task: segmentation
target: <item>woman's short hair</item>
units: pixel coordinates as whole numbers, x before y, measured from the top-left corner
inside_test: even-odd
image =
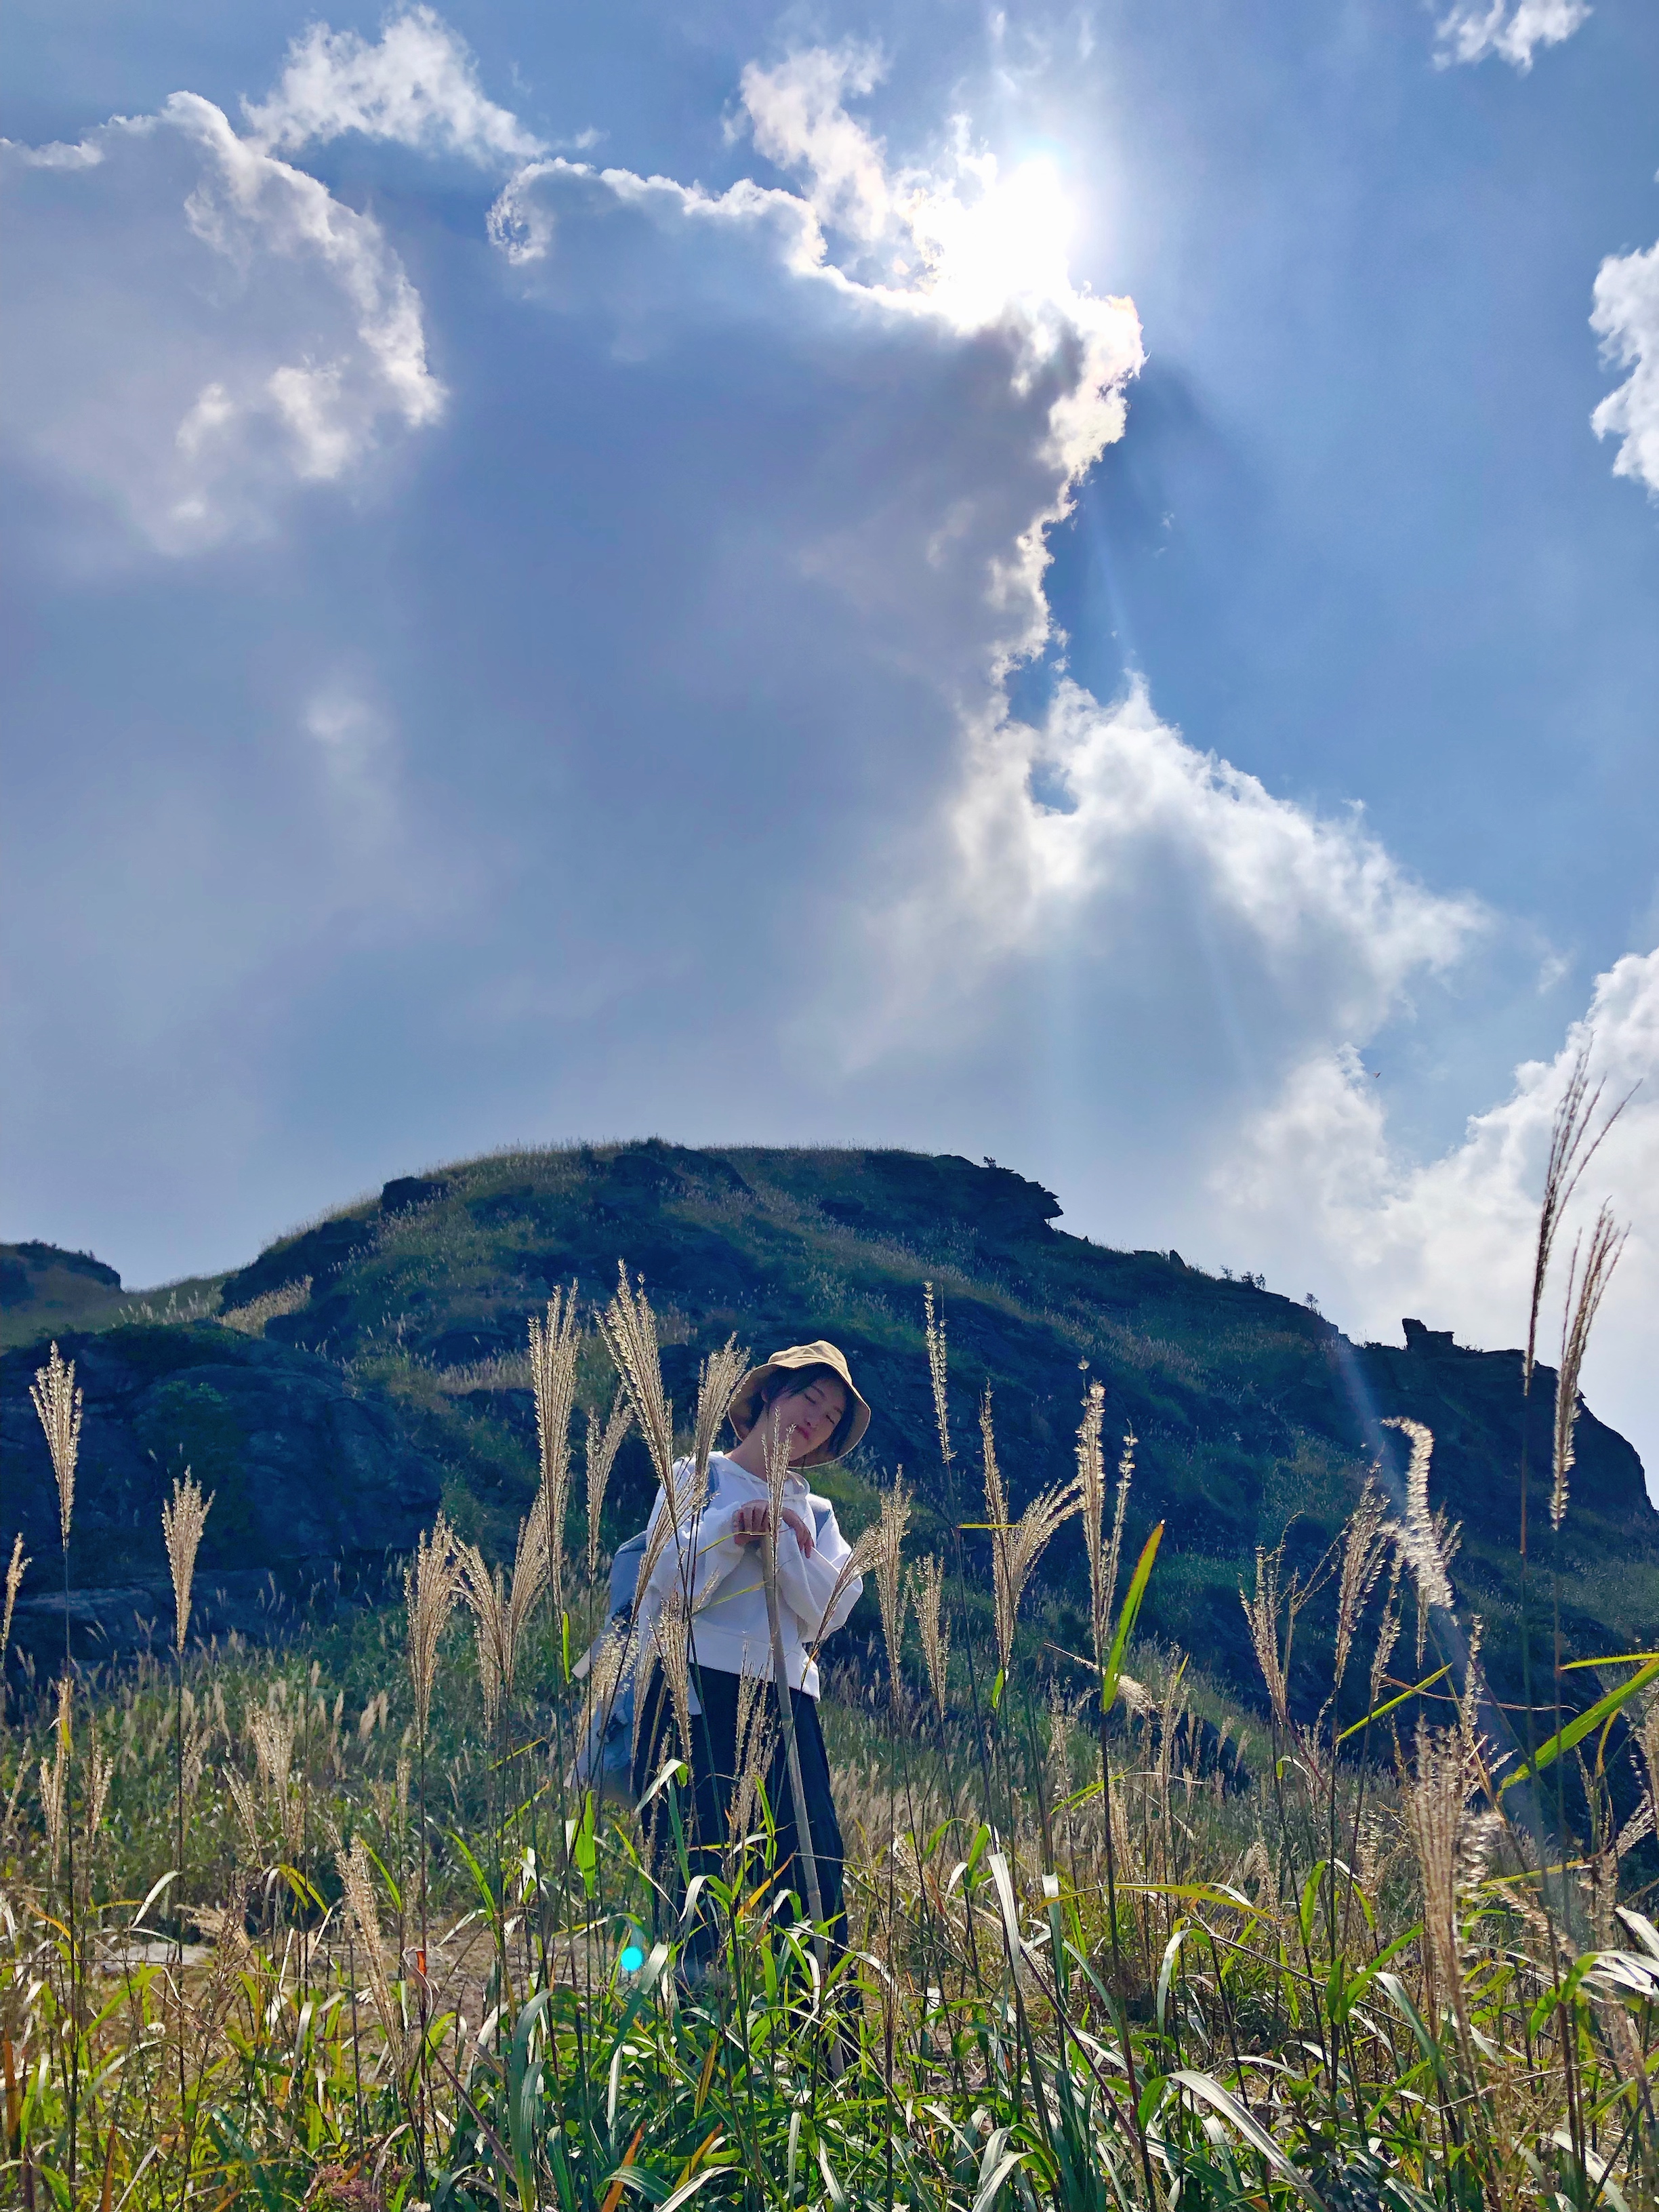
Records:
[[[775,1370],[759,1385],[757,1414],[783,1397],[803,1393],[818,1381],[831,1381],[843,1394],[843,1413],[823,1451],[828,1460],[840,1457],[858,1410],[856,1401],[848,1389],[843,1377],[826,1362],[808,1366]]]

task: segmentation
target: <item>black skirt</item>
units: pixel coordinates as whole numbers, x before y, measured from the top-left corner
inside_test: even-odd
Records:
[[[660,1792],[646,1814],[653,1873],[663,1893],[659,1910],[661,1921],[677,1921],[685,1893],[687,1871],[724,1879],[731,1806],[737,1780],[737,1715],[739,1678],[727,1671],[691,1665],[690,1681],[702,1712],[692,1716],[691,1787],[678,1795],[687,1849],[684,1869]],[[817,1699],[799,1689],[790,1692],[799,1760],[823,1911],[834,1945],[845,1943],[844,1856]],[[778,1724],[775,1690],[769,1682],[759,1693],[769,1707],[775,1747],[764,1782],[777,1833],[774,1884],[799,1896],[803,1917],[810,1911],[786,1753]],[[636,1802],[680,1747],[672,1702],[660,1666],[653,1665],[643,1694],[631,1778]],[[708,1957],[720,1942],[719,1916],[700,1911],[685,1946],[691,1957]]]

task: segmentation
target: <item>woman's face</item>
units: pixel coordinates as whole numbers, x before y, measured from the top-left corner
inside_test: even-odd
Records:
[[[790,1431],[789,1457],[792,1466],[820,1448],[834,1433],[846,1411],[847,1392],[838,1379],[818,1376],[801,1390],[791,1392],[774,1401],[769,1409],[778,1436]]]

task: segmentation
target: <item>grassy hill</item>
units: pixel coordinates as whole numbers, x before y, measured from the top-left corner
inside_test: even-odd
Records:
[[[1287,1570],[1309,1570],[1334,1535],[1376,1455],[1397,1485],[1404,1450],[1380,1418],[1408,1413],[1437,1437],[1431,1495],[1464,1525],[1455,1575],[1461,1604],[1483,1616],[1497,1684],[1519,1673],[1516,1531],[1522,1409],[1519,1353],[1474,1352],[1410,1322],[1403,1346],[1352,1346],[1316,1312],[1248,1280],[1217,1279],[1167,1252],[1117,1252],[1055,1229],[1058,1200],[1007,1169],[898,1152],[684,1148],[657,1142],[501,1154],[410,1179],[274,1245],[220,1286],[219,1306],[239,1322],[160,1322],[104,1285],[100,1357],[137,1361],[102,1445],[90,1425],[82,1482],[90,1511],[119,1458],[128,1500],[76,1579],[163,1572],[153,1514],[134,1468],[191,1455],[204,1478],[245,1488],[258,1459],[260,1565],[339,1534],[339,1515],[298,1503],[352,1480],[307,1444],[272,1457],[265,1406],[285,1362],[313,1394],[326,1368],[398,1461],[398,1496],[415,1502],[441,1481],[453,1513],[471,1533],[507,1546],[534,1482],[534,1412],[523,1357],[528,1316],[559,1284],[602,1302],[622,1261],[644,1279],[662,1320],[667,1382],[688,1415],[700,1357],[732,1334],[757,1352],[823,1334],[842,1343],[877,1412],[864,1446],[829,1482],[854,1526],[873,1510],[877,1485],[901,1464],[922,1493],[924,1527],[980,1519],[977,1408],[988,1387],[1016,1511],[1035,1489],[1069,1474],[1085,1366],[1107,1390],[1109,1436],[1136,1436],[1131,1536],[1163,1519],[1167,1534],[1145,1620],[1242,1695],[1258,1691],[1237,1590],[1257,1548],[1287,1536]],[[1559,1563],[1565,1643],[1581,1655],[1635,1644],[1659,1611],[1659,1527],[1634,1449],[1586,1413]],[[70,1342],[54,1311],[11,1307],[7,1334],[36,1342],[0,1361],[0,1405],[37,1559],[56,1547],[45,1453],[28,1436],[26,1382],[46,1329]],[[1082,1550],[1069,1530],[1050,1553],[1031,1647],[1082,1648]],[[955,1494],[939,1467],[922,1336],[922,1285],[937,1285],[951,1346]],[[638,1526],[649,1503],[649,1467],[635,1443],[620,1462],[609,1508],[613,1539]],[[407,1543],[401,1521],[373,1515],[377,1446],[356,1447],[366,1503],[362,1548]],[[1546,1471],[1554,1378],[1542,1372],[1533,1396],[1533,1467]],[[611,1382],[596,1343],[583,1368],[583,1395],[597,1409]],[[1312,1674],[1296,1686],[1304,1703],[1321,1694]]]

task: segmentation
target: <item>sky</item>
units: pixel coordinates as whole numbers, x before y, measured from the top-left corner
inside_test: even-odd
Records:
[[[1115,0],[1080,6],[364,7],[17,0],[1,118],[9,281],[0,378],[5,668],[0,1231],[94,1250],[136,1285],[218,1269],[383,1179],[507,1144],[660,1134],[685,1143],[877,1142],[994,1158],[1054,1188],[1073,1231],[1261,1276],[1361,1337],[1397,1341],[1404,1314],[1489,1348],[1521,1341],[1550,1119],[1581,1054],[1616,1121],[1583,1182],[1543,1313],[1548,1357],[1573,1240],[1605,1199],[1629,1232],[1584,1372],[1588,1402],[1638,1444],[1659,1490],[1659,16],[1644,0]]]

